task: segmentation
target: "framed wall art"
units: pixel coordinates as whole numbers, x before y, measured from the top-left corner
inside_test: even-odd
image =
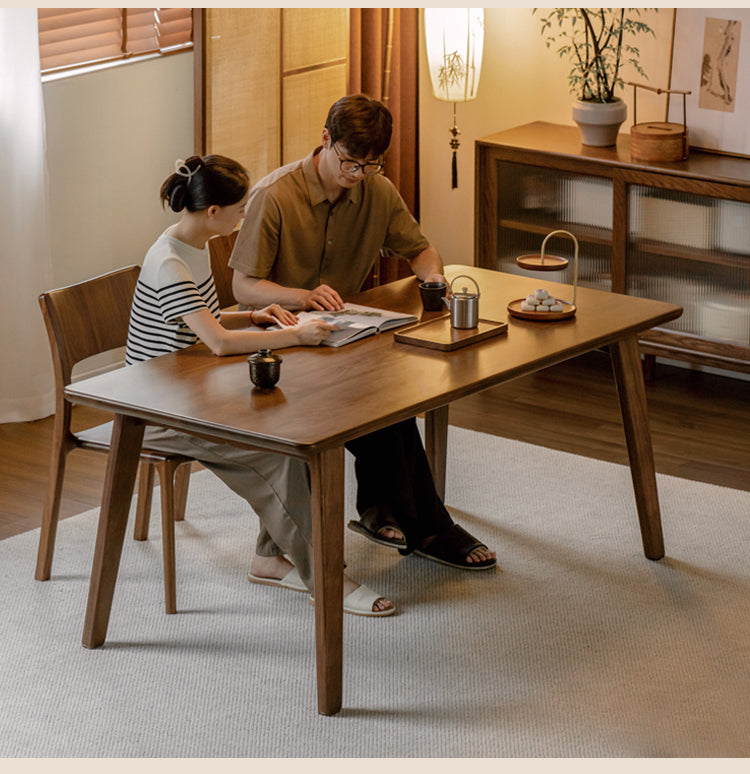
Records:
[[[691,90],[687,98],[687,120],[690,147],[741,156],[750,156],[750,8],[713,9],[677,8],[675,12],[675,22],[671,69],[670,89]],[[682,99],[669,99],[668,121],[682,124]]]

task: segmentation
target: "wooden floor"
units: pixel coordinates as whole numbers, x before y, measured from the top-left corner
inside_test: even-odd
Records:
[[[626,465],[627,455],[609,357],[605,352],[595,352],[457,402],[451,406],[450,422],[455,425]],[[655,378],[647,387],[650,420],[657,472],[750,491],[750,382],[658,364]],[[0,540],[40,526],[48,473],[52,417],[30,423],[0,424]],[[70,454],[61,511],[62,518],[99,506],[106,456],[80,451]],[[90,409],[74,409],[74,431],[108,419],[105,415]]]

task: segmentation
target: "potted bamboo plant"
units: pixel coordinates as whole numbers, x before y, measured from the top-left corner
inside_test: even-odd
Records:
[[[627,62],[642,78],[647,78],[639,62],[640,50],[632,44],[635,36],[655,33],[640,17],[645,9],[613,8],[556,8],[540,19],[542,26],[541,33],[548,48],[555,48],[559,56],[569,60],[571,67],[568,79],[570,92],[577,97],[573,107],[573,120],[579,125],[584,145],[607,146],[616,144],[619,128],[627,116],[627,105],[614,93],[625,85],[620,71]]]

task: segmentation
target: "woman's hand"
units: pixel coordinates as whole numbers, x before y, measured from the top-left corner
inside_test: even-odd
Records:
[[[301,345],[309,345],[313,346],[317,345],[329,337],[331,331],[337,329],[337,326],[319,319],[314,319],[298,325],[291,329],[297,333],[298,337],[298,343]]]
[[[279,322],[285,325],[294,325],[298,322],[297,318],[292,312],[275,303],[258,310],[253,310],[252,315],[252,322],[255,324],[267,324]]]

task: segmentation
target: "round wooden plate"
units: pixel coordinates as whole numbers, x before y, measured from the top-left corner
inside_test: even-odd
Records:
[[[549,322],[562,320],[571,318],[575,315],[576,309],[575,305],[557,300],[563,305],[563,311],[557,312],[534,312],[526,311],[521,309],[521,304],[525,298],[512,301],[508,304],[507,309],[510,315],[517,318],[542,322]]]
[[[516,262],[519,267],[532,271],[559,271],[565,269],[568,265],[568,260],[561,257],[550,255],[545,255],[543,259],[539,253],[532,255],[524,255],[516,258]]]

